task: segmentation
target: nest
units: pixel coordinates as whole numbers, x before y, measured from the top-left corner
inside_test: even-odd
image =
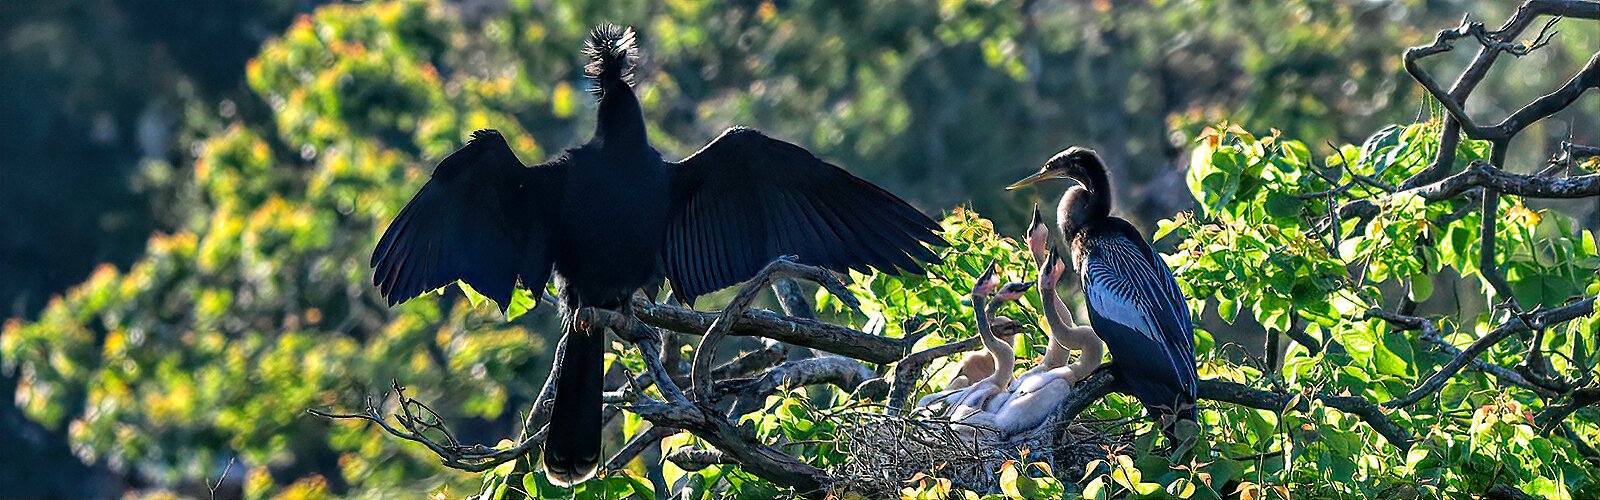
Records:
[[[1132,441],[1132,433],[1125,421],[1079,419],[1060,423],[1054,417],[1033,429],[1009,436],[1000,436],[997,432],[916,413],[903,416],[864,411],[841,414],[837,435],[837,448],[850,459],[828,471],[835,479],[835,493],[856,492],[870,498],[892,498],[900,496],[900,490],[917,474],[929,474],[951,480],[953,486],[985,494],[998,492],[998,470],[1008,459],[1028,463],[1047,462],[1060,480],[1070,482],[1081,476],[1087,462],[1107,456],[1107,450]]]

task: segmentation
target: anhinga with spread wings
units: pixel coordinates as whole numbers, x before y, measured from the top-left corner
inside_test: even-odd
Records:
[[[631,68],[638,56],[633,29],[604,25],[593,29],[584,51],[590,60],[584,70],[599,101],[597,126],[591,141],[532,168],[523,166],[497,131],[477,131],[465,146],[442,160],[429,180],[389,226],[374,251],[375,283],[391,305],[461,280],[506,308],[516,285],[538,292],[554,274],[562,312],[566,349],[562,359],[543,462],[549,479],[565,486],[593,475],[600,458],[603,332],[576,331],[569,318],[582,306],[625,311],[636,290],[665,276],[677,298],[686,302],[747,279],[778,256],[795,255],[800,262],[836,270],[923,272],[920,263],[939,260],[926,245],[942,246],[938,224],[899,198],[816,157],[804,149],[748,129],[732,129],[681,162],[665,162],[649,142],[641,108],[631,86]]]
[[[1092,328],[1107,346],[1112,357],[1112,369],[1168,433],[1176,422],[1169,415],[1184,420],[1194,420],[1197,384],[1192,321],[1184,298],[1170,270],[1131,223],[1110,215],[1111,193],[1104,162],[1097,153],[1087,148],[1071,147],[1052,157],[1040,171],[1006,188],[1015,189],[1048,179],[1068,178],[1079,184],[1068,189],[1058,204],[1058,222],[1080,276]]]

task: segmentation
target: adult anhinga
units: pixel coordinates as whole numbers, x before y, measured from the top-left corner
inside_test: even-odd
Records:
[[[1086,296],[1091,326],[1108,347],[1113,359],[1111,368],[1166,431],[1175,423],[1169,416],[1193,421],[1195,409],[1197,377],[1194,359],[1192,322],[1185,300],[1168,268],[1131,223],[1110,215],[1111,192],[1104,162],[1095,151],[1074,146],[1055,155],[1038,172],[1006,188],[1015,189],[1048,179],[1068,178],[1079,184],[1068,189],[1058,205],[1058,224],[1068,244]]]
[[[563,320],[566,352],[558,362],[555,398],[542,460],[551,481],[565,486],[591,477],[600,457],[603,332],[581,331],[570,320],[580,307],[595,307],[626,311],[632,294],[665,275],[678,298],[686,302],[749,278],[777,256],[796,255],[800,262],[836,270],[923,272],[919,263],[939,260],[925,245],[943,245],[938,224],[895,196],[816,157],[804,149],[748,129],[731,129],[680,163],[665,162],[648,141],[642,110],[629,81],[637,52],[633,29],[604,25],[593,29],[584,50],[590,61],[584,69],[599,103],[594,138],[534,168],[524,168],[497,131],[477,131],[464,147],[442,160],[431,178],[388,227],[372,255],[376,285],[392,305],[460,280],[497,302],[504,310],[518,285],[538,293],[554,273]]]

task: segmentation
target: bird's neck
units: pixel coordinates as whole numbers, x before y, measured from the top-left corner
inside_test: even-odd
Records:
[[[1108,193],[1103,194],[1085,186],[1073,186],[1063,196],[1058,207],[1058,221],[1065,240],[1070,244],[1084,231],[1092,224],[1102,220],[1109,216],[1110,199]]]
[[[993,332],[992,320],[997,317],[997,312],[1007,301],[991,300],[987,305],[984,312],[985,319],[991,323],[989,330]],[[1015,337],[1001,338],[996,334],[994,337],[1009,346],[1014,346],[1015,342]]]
[[[601,82],[606,86],[599,103],[598,118],[595,133],[595,137],[607,145],[631,146],[648,144],[646,129],[641,107],[631,87],[624,81],[619,78]]]
[[[1070,317],[1063,314],[1064,305],[1058,295],[1055,282],[1046,283],[1042,278],[1039,283],[1041,294],[1041,304],[1047,325],[1050,329],[1049,340],[1044,359],[1041,363],[1047,366],[1064,366],[1068,360],[1069,353],[1062,340],[1072,326]]]
[[[1014,352],[1012,347],[999,339],[993,334],[990,324],[991,309],[988,300],[978,297],[973,297],[973,305],[977,322],[977,327],[981,342],[987,350],[994,354],[997,373],[1002,369],[1008,372],[1014,367]]]

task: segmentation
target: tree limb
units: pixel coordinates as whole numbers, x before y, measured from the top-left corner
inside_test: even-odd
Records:
[[[1531,328],[1542,328],[1572,320],[1593,312],[1596,297],[1588,297],[1562,307],[1534,314],[1528,323],[1515,319],[1505,322],[1472,343],[1419,385],[1407,394],[1381,404],[1387,408],[1403,408],[1414,404],[1430,394],[1436,393],[1466,365],[1494,345],[1513,335],[1527,331]],[[1384,317],[1375,313],[1374,317]]]
[[[807,279],[818,283],[853,308],[859,307],[859,303],[834,273],[822,268],[798,264],[793,257],[784,256],[772,261],[741,287],[736,295],[724,308],[707,330],[696,350],[691,366],[691,380],[696,394],[703,399],[711,394],[711,362],[722,339],[726,337],[737,317],[742,315],[756,295],[773,280],[784,277]]]

